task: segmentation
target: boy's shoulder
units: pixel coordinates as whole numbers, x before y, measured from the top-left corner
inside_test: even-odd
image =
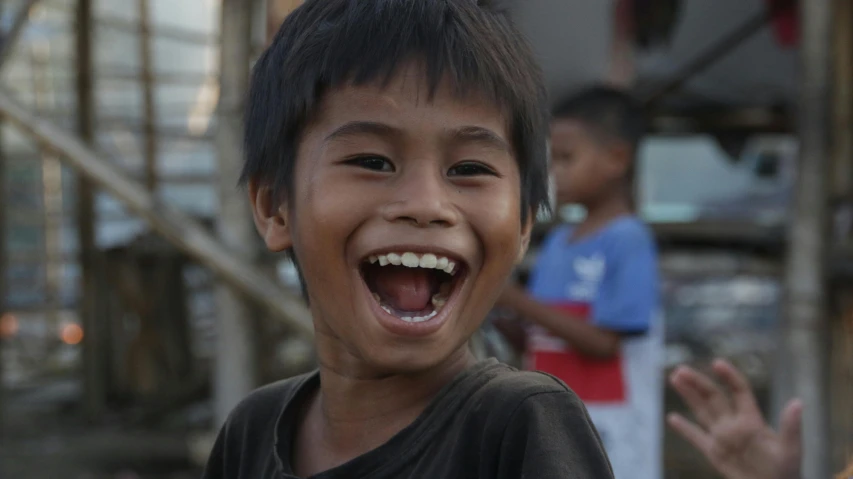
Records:
[[[569,388],[560,380],[546,373],[535,371],[523,371],[503,363],[494,360],[494,367],[490,368],[491,375],[490,379],[480,391],[484,394],[490,394],[501,393],[516,397],[523,397],[544,392],[570,392]]]
[[[639,247],[648,247],[654,245],[654,234],[648,225],[636,216],[630,215],[614,219],[579,243],[572,243],[570,240],[577,225],[571,224],[561,224],[554,227],[547,235],[543,243],[544,248],[573,249],[577,247],[587,248],[591,245],[603,246],[614,245],[620,247],[628,245]]]
[[[604,226],[597,234],[592,236],[588,244],[596,244],[605,251],[618,255],[626,252],[654,250],[655,241],[654,236],[649,226],[636,216],[630,215],[614,219]]]
[[[564,412],[568,412],[573,405],[583,410],[583,404],[573,391],[560,380],[548,374],[535,371],[522,371],[507,365],[496,362],[494,367],[489,368],[489,378],[471,399],[475,402],[487,405],[487,409],[504,413],[509,409],[516,412],[525,408],[536,407],[537,397],[543,395],[560,397],[560,401],[570,408]]]
[[[642,240],[652,240],[652,232],[648,225],[639,218],[633,215],[629,215],[611,221],[604,229],[604,234],[626,238]]]
[[[268,384],[253,391],[236,406],[229,415],[226,425],[238,424],[242,426],[250,426],[254,423],[263,424],[274,423],[281,414],[284,408],[306,384],[317,376],[317,372],[315,371]]]

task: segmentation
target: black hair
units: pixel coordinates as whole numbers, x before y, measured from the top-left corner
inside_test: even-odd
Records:
[[[520,171],[522,221],[542,207],[548,209],[546,139],[548,126],[547,97],[541,71],[527,42],[512,23],[506,10],[492,0],[307,0],[287,17],[270,46],[261,56],[253,69],[246,109],[245,134],[245,161],[240,180],[242,185],[251,180],[270,189],[274,199],[282,200],[292,195],[294,167],[300,136],[326,91],[345,84],[359,85],[376,81],[387,84],[402,65],[409,60],[422,61],[432,97],[442,79],[449,78],[456,94],[463,95],[475,91],[494,101],[505,113]]]
[[[563,119],[577,120],[593,133],[604,141],[611,141],[615,139],[627,143],[635,152],[646,131],[646,123],[644,107],[627,92],[608,86],[595,86],[587,88],[559,103],[552,111],[552,118],[556,120]]]

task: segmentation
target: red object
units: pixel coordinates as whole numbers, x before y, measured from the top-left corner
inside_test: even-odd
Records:
[[[534,351],[532,369],[550,374],[564,381],[579,397],[582,401],[592,403],[623,403],[627,401],[627,393],[626,380],[623,369],[623,362],[621,354],[609,359],[603,360],[592,358],[570,349],[562,352],[542,351]],[[553,307],[572,316],[589,319],[590,311],[589,304],[568,304],[554,305]]]
[[[770,11],[774,11],[772,22],[774,35],[778,43],[784,48],[789,48],[797,46],[799,42],[800,28],[798,10],[796,1],[788,0],[765,0],[767,6]]]

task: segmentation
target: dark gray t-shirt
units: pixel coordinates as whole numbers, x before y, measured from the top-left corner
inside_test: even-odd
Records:
[[[383,445],[340,466],[311,477],[315,479],[518,479],[522,478],[541,479],[613,479],[611,468],[597,434],[580,400],[561,381],[542,373],[522,372],[493,360],[485,360],[471,367],[445,386],[417,419]],[[291,466],[292,441],[298,416],[306,401],[319,386],[319,373],[315,372],[267,386],[253,393],[236,408],[219,434],[204,474],[203,479],[295,479]]]

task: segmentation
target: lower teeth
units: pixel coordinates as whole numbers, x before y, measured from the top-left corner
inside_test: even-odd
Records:
[[[436,316],[437,315],[437,311],[433,311],[433,312],[426,316],[422,317],[401,317],[400,319],[406,322],[414,323],[423,322],[428,320]]]
[[[408,316],[398,318],[406,322],[413,323],[423,322],[433,318],[438,314],[438,310],[445,304],[447,300],[446,296],[445,296],[440,293],[433,296],[431,300],[434,310],[429,314],[425,316],[408,317]],[[397,316],[389,307],[381,304],[381,298],[377,293],[373,293],[374,299],[379,302],[382,309],[389,314]]]
[[[447,300],[446,296],[445,296],[440,293],[435,295],[434,295],[431,300],[432,304],[435,309],[437,309],[441,308],[445,304]]]

